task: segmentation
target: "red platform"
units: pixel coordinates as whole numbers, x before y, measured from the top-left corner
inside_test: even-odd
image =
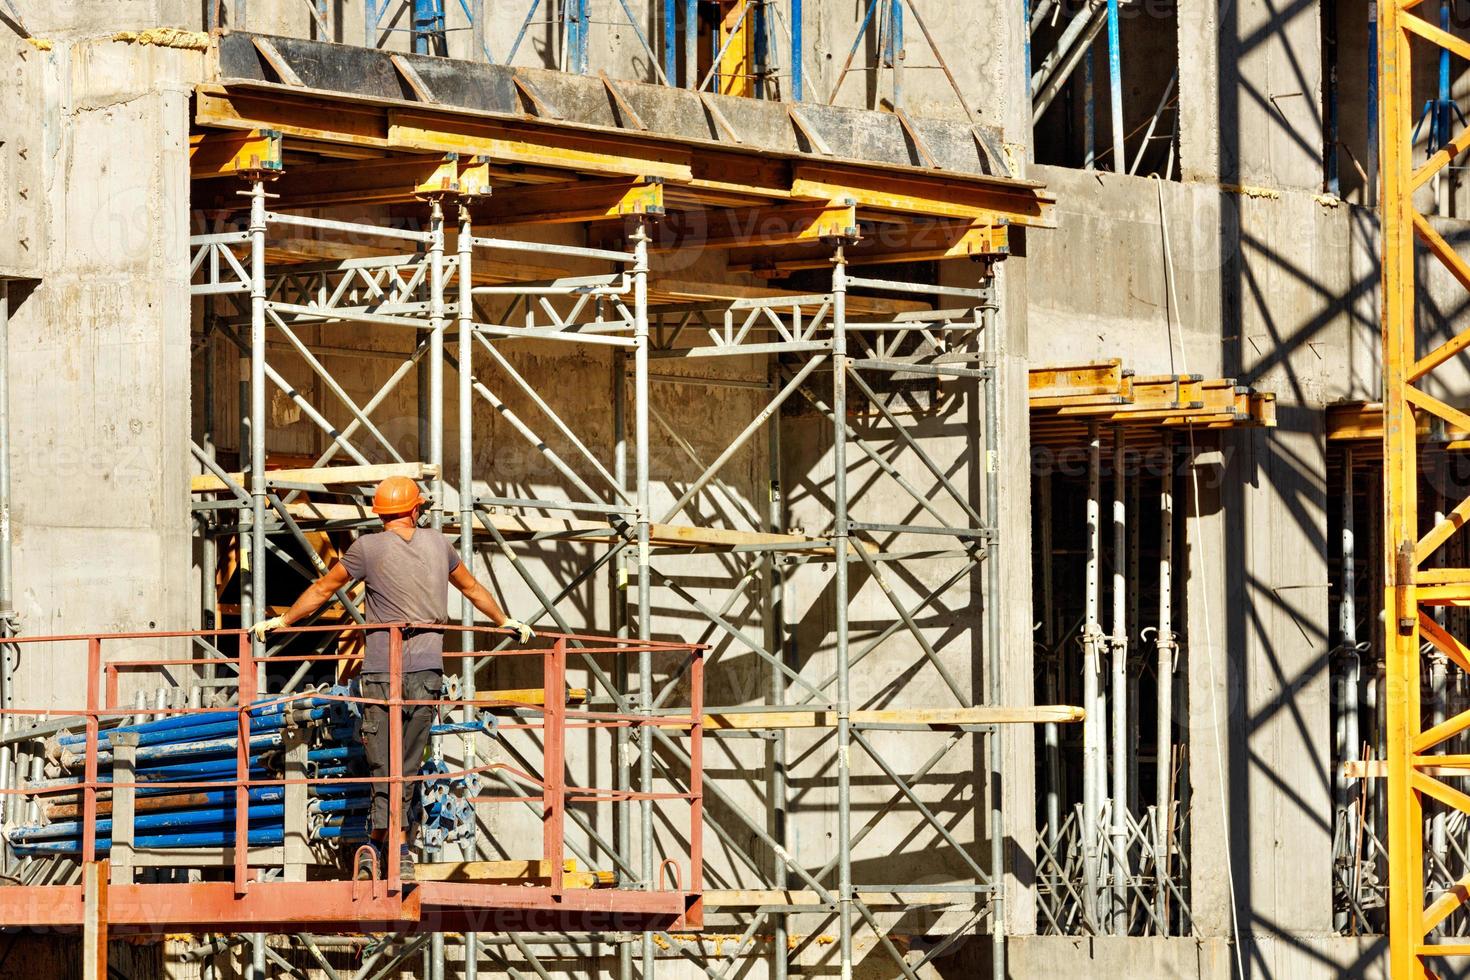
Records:
[[[112,933],[159,935],[182,932],[286,932],[359,933],[441,931],[525,931],[592,932],[692,929],[701,926],[700,897],[694,893],[600,889],[571,889],[556,896],[546,887],[454,882],[406,883],[400,895],[388,895],[385,882],[359,883],[345,881],[273,882],[248,883],[246,893],[237,897],[232,881],[182,884],[112,884],[108,890],[106,917]],[[80,927],[85,913],[82,885],[0,887],[0,922],[7,927],[60,929]]]
[[[667,677],[676,678],[689,694],[688,713],[650,715],[568,709],[563,698],[547,697],[543,706],[524,705],[500,727],[538,730],[545,749],[541,777],[516,770],[519,779],[538,788],[523,797],[478,797],[480,803],[539,806],[542,826],[541,858],[551,875],[533,884],[462,881],[401,882],[399,864],[399,793],[390,792],[388,859],[381,880],[260,881],[243,848],[221,850],[220,880],[191,883],[135,883],[127,879],[100,886],[90,912],[83,885],[0,885],[0,926],[27,928],[87,928],[139,935],[197,932],[310,931],[324,933],[475,931],[633,932],[702,928],[702,767],[704,646],[565,634],[541,634],[542,647],[445,652],[446,660],[465,657],[536,657],[542,660],[544,691],[566,691],[567,654],[602,659],[647,654],[667,664]],[[85,646],[86,707],[47,709],[46,714],[82,717],[87,735],[83,778],[59,789],[81,795],[84,816],[80,858],[89,870],[98,859],[95,828],[99,792],[138,784],[100,781],[98,739],[103,721],[134,711],[118,702],[118,673],[132,670],[179,671],[207,661],[200,659],[109,660],[103,647],[117,642],[204,637],[221,652],[234,647],[236,656],[209,660],[215,667],[232,662],[239,669],[237,772],[248,771],[249,710],[261,698],[300,698],[255,691],[256,666],[247,632],[236,630],[11,638],[7,643],[56,645],[47,655],[60,664],[67,646]],[[646,799],[688,802],[688,853],[659,856],[659,884],[688,890],[644,890],[636,886],[568,888],[563,883],[567,805],[630,805]],[[614,732],[650,725],[686,743],[690,761],[687,790],[633,792],[566,783],[566,731]],[[235,789],[235,840],[247,839],[250,786],[329,782],[325,779],[232,779],[171,785],[181,788]],[[451,711],[482,702],[404,700],[401,688],[402,635],[413,624],[379,624],[373,628],[390,630],[390,709],[409,704],[436,704]],[[502,630],[437,625],[428,628],[471,632],[481,639],[500,641]],[[274,663],[350,659],[327,654],[270,657]],[[280,634],[364,629],[357,625],[280,630]],[[0,790],[21,797],[59,791],[53,787]],[[401,718],[390,710],[390,743],[401,740]],[[400,772],[395,747],[389,783],[416,780]],[[36,708],[9,708],[0,714],[40,715]],[[163,714],[187,714],[216,709],[164,709]]]

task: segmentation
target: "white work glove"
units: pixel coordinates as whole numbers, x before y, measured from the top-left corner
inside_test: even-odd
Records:
[[[507,619],[501,624],[501,628],[509,630],[517,634],[518,642],[523,645],[530,642],[536,635],[530,626],[515,619]]]
[[[280,616],[276,616],[262,621],[255,624],[251,629],[256,640],[264,642],[266,634],[285,625],[284,618]]]

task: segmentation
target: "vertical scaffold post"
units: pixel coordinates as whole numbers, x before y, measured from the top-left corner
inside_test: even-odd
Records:
[[[445,484],[443,474],[444,452],[443,407],[444,342],[446,327],[444,292],[444,255],[445,243],[443,203],[436,196],[430,203],[430,237],[428,245],[430,292],[429,310],[431,331],[428,355],[428,421],[429,449],[427,462],[436,469],[431,485],[430,524],[435,531],[442,530]]]
[[[12,566],[11,481],[9,390],[9,294],[7,281],[0,277],[0,639],[11,637],[15,629],[13,570]],[[0,642],[0,710],[12,707],[12,667],[14,647]],[[0,790],[11,790],[16,784],[14,759],[11,746],[7,743],[0,750]],[[0,825],[5,825],[14,808],[9,793],[0,795]],[[0,715],[0,733],[8,732],[12,726],[11,715]],[[8,854],[3,860],[9,862]]]
[[[1058,657],[1055,653],[1056,639],[1055,591],[1053,558],[1054,548],[1054,513],[1052,472],[1035,473],[1039,515],[1038,526],[1040,545],[1038,552],[1042,593],[1042,633],[1041,646],[1046,653],[1042,667],[1044,694],[1047,704],[1062,704]],[[1061,820],[1062,764],[1059,726],[1053,722],[1043,726],[1043,778],[1046,824],[1046,843],[1050,852],[1056,855]]]
[[[136,758],[139,736],[137,732],[114,732],[109,739],[113,754],[112,769],[111,846],[109,854],[112,871],[110,878],[121,884],[133,885]]]
[[[779,552],[765,552],[768,611],[767,646],[778,660],[770,665],[768,701],[772,706],[785,704],[786,682],[781,666],[786,658],[784,575]],[[782,848],[787,847],[787,741],[785,729],[778,729],[770,733],[769,805],[771,838]],[[768,487],[767,529],[775,535],[785,530],[781,457],[781,412],[774,412],[767,423]],[[772,916],[772,980],[786,980],[789,970],[787,942],[789,919],[783,912]],[[773,883],[777,889],[786,889],[788,878],[787,865],[781,854],[775,851],[772,857]],[[781,372],[778,358],[772,357],[768,366],[768,385],[771,392],[779,390]]]
[[[1111,863],[1113,867],[1110,932],[1121,935],[1128,931],[1127,881],[1129,870],[1127,852],[1127,787],[1129,744],[1127,736],[1129,706],[1127,695],[1127,604],[1128,584],[1125,557],[1127,546],[1127,493],[1125,432],[1122,426],[1115,426],[1113,434],[1113,516],[1112,635],[1110,639],[1112,712],[1111,719]]]
[[[790,24],[791,40],[791,70],[792,74],[791,99],[795,102],[803,102],[804,80],[803,56],[804,52],[803,25],[804,25],[803,0],[791,0]]]
[[[87,642],[87,675],[86,688],[87,694],[86,741],[84,763],[83,819],[82,838],[82,858],[84,865],[91,865],[96,859],[96,842],[99,718],[101,675],[101,639],[93,636]]]
[[[628,486],[627,450],[627,359],[624,349],[615,348],[612,355],[613,439],[612,447],[615,482],[624,500]],[[617,637],[625,639],[629,636],[626,564],[616,563],[611,577],[609,598]],[[632,868],[632,806],[628,800],[622,798],[615,807],[615,849],[623,867]],[[633,785],[629,751],[631,743],[627,724],[615,728],[616,747],[615,768],[616,788],[622,792],[630,791]],[[629,691],[629,654],[621,651],[615,655],[614,685],[622,695]],[[633,980],[632,947],[631,943],[619,943],[618,948],[618,980]]]
[[[1000,352],[998,306],[993,267],[986,266],[981,313],[985,363],[990,372],[984,381],[986,458],[984,469],[986,520],[990,533],[984,617],[986,703],[997,706],[1003,702],[1000,607],[1001,603],[1001,570],[1004,566],[1004,543],[1000,530],[999,466],[1005,457],[1000,406]],[[992,972],[994,980],[1004,980],[1006,973],[1005,835],[1000,734],[997,727],[986,736],[989,771],[990,819]]]
[[[836,746],[838,786],[837,841],[838,848],[840,980],[851,980],[853,973],[853,896],[850,819],[851,795],[850,750],[850,671],[848,641],[849,543],[846,448],[847,432],[847,383],[848,363],[846,332],[848,282],[844,245],[839,242],[834,252],[832,284],[833,306],[833,440],[832,455],[833,477],[834,631],[837,683],[837,741]]]
[[[1360,715],[1362,696],[1362,661],[1358,641],[1356,605],[1357,577],[1356,543],[1355,466],[1353,449],[1349,446],[1343,453],[1344,487],[1341,540],[1341,569],[1340,632],[1343,651],[1342,740],[1342,760],[1360,758],[1362,745]],[[1356,850],[1362,813],[1355,799],[1354,782],[1342,777],[1339,781],[1339,803],[1346,816],[1346,836]],[[1340,927],[1348,927],[1350,915],[1346,911],[1336,919]],[[1350,887],[1356,887],[1356,873]]]
[[[255,608],[251,610],[260,619],[268,609],[266,586],[266,538],[265,519],[268,491],[265,474],[266,436],[266,260],[265,251],[267,224],[266,213],[266,194],[263,179],[257,175],[250,182],[250,324],[249,429],[249,457],[251,512],[249,559],[250,596]],[[254,639],[251,653],[256,662],[263,660],[265,649],[264,639]],[[264,677],[256,679],[256,688],[263,687]],[[253,624],[242,617],[242,625],[247,627]]]
[[[1119,0],[1107,0],[1107,48],[1108,52],[1112,141],[1114,172],[1122,173],[1127,171],[1124,139],[1125,128],[1123,114],[1120,22],[1120,9]]]
[[[1101,527],[1100,498],[1101,441],[1098,423],[1092,421],[1089,425],[1088,459],[1087,548],[1083,636],[1083,704],[1084,708],[1083,795],[1081,828],[1084,865],[1083,913],[1089,924],[1095,923],[1101,879],[1101,869],[1098,848],[1099,824],[1103,786],[1098,779],[1103,771],[1102,717],[1098,710],[1101,699],[1099,683],[1101,629],[1099,623]]]
[[[473,229],[470,209],[461,200],[458,211],[459,226],[457,242],[457,362],[459,494],[459,554],[461,563],[473,572],[474,549],[473,454],[473,308],[472,289]],[[476,980],[479,950],[477,933],[464,933],[464,980]],[[467,600],[461,599],[461,631],[459,641],[460,651],[467,653],[474,649],[474,633],[467,628],[474,624],[474,609]],[[467,702],[473,701],[475,690],[474,657],[465,656],[461,661],[459,697]],[[463,741],[464,769],[474,769],[477,763],[475,734],[467,733]],[[465,846],[465,859],[473,861],[480,857],[479,837],[476,833]],[[466,702],[462,719],[468,724],[476,718],[474,706]]]
[[[638,217],[632,237],[635,257],[633,271],[634,303],[634,363],[635,469],[637,512],[637,539],[638,639],[645,641],[651,639],[651,573],[650,564],[651,500],[649,486],[650,419],[649,414],[649,334],[648,311],[649,236],[646,218]],[[640,850],[640,874],[645,891],[655,888],[655,856],[653,850],[653,812],[651,798],[639,800]],[[644,646],[639,652],[639,715],[646,719],[652,716],[652,660],[650,648]],[[639,731],[639,787],[644,794],[653,792],[652,729],[644,724]],[[654,947],[652,933],[644,932],[642,939],[643,977],[654,976]]]
[[[1160,502],[1159,585],[1156,648],[1156,717],[1155,826],[1156,912],[1162,929],[1168,930],[1168,878],[1171,855],[1172,803],[1173,689],[1177,645],[1172,628],[1172,580],[1174,537],[1174,458],[1172,436],[1166,432],[1163,438]]]
[[[698,50],[699,28],[698,0],[684,0],[684,40],[685,62],[683,79],[685,88],[696,89],[700,83]]]
[[[678,33],[677,28],[679,0],[663,0],[662,7],[664,75],[670,85],[677,85],[678,41]]]

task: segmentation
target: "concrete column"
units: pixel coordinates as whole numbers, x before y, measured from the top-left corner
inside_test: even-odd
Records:
[[[1187,144],[1197,151],[1183,157],[1186,169],[1209,162],[1207,141],[1203,147],[1194,138],[1209,141],[1198,126],[1218,129],[1218,176],[1221,183],[1309,190],[1320,190],[1323,178],[1322,68],[1320,12],[1316,4],[1286,7],[1263,0],[1236,0],[1218,5],[1213,14],[1198,8],[1213,6],[1198,0],[1183,0],[1180,18],[1181,58],[1181,92],[1195,104],[1181,107],[1184,126],[1195,130]],[[1203,169],[1195,179],[1208,179],[1209,171]],[[1205,60],[1195,65],[1194,58],[1202,55]],[[1211,38],[1219,42],[1208,51]],[[1186,51],[1185,46],[1206,46]]]
[[[136,780],[136,755],[139,737],[136,732],[121,732],[112,734],[109,739],[113,752],[112,772],[114,785],[111,812],[112,828],[110,858],[113,882],[121,884],[133,884],[133,876],[135,831],[134,827],[136,791],[130,784]]]
[[[40,121],[41,139],[32,147],[45,179],[32,192],[43,201],[39,233],[47,238],[39,284],[14,308],[10,322],[15,548],[18,611],[28,633],[187,628],[197,620],[188,493],[190,412],[190,303],[188,283],[188,143],[190,87],[203,69],[203,52],[105,40],[58,42],[42,56],[40,94],[28,115]],[[71,697],[67,650],[50,670],[18,674],[16,700],[39,706]],[[108,655],[148,656],[159,647],[141,644]]]
[[[1222,5],[1214,0],[1179,0],[1177,8],[1179,81],[1178,85],[1179,147],[1181,174],[1185,181],[1212,182],[1221,172],[1220,98],[1220,54],[1217,42]]]
[[[310,856],[308,841],[308,786],[304,783],[289,781],[303,779],[307,777],[306,766],[308,748],[303,729],[297,725],[290,725],[283,731],[284,765],[284,778],[288,781],[283,788],[284,820],[284,873],[286,880],[303,881],[307,880],[307,866]]]

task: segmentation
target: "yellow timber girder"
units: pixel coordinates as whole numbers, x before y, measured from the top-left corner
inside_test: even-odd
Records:
[[[1455,430],[1470,429],[1470,415],[1426,391],[1423,384],[1470,346],[1470,330],[1419,352],[1421,333],[1416,327],[1416,239],[1436,262],[1470,290],[1470,270],[1415,206],[1414,195],[1470,145],[1468,130],[1415,167],[1411,48],[1436,58],[1444,48],[1461,57],[1470,57],[1470,44],[1439,29],[1414,12],[1419,0],[1389,0],[1379,5],[1382,262],[1383,407],[1385,624],[1390,957],[1393,980],[1436,977],[1431,962],[1441,958],[1470,956],[1470,941],[1432,938],[1433,931],[1470,896],[1470,882],[1463,881],[1440,894],[1425,894],[1424,811],[1431,804],[1470,813],[1470,796],[1440,778],[1466,757],[1444,754],[1447,741],[1470,728],[1470,711],[1426,729],[1422,713],[1421,644],[1429,644],[1459,668],[1470,672],[1470,656],[1462,638],[1451,635],[1433,616],[1435,606],[1470,606],[1470,569],[1430,567],[1433,555],[1470,517],[1470,498],[1462,502],[1433,527],[1419,519],[1418,482],[1421,448],[1417,416],[1429,415]]]

